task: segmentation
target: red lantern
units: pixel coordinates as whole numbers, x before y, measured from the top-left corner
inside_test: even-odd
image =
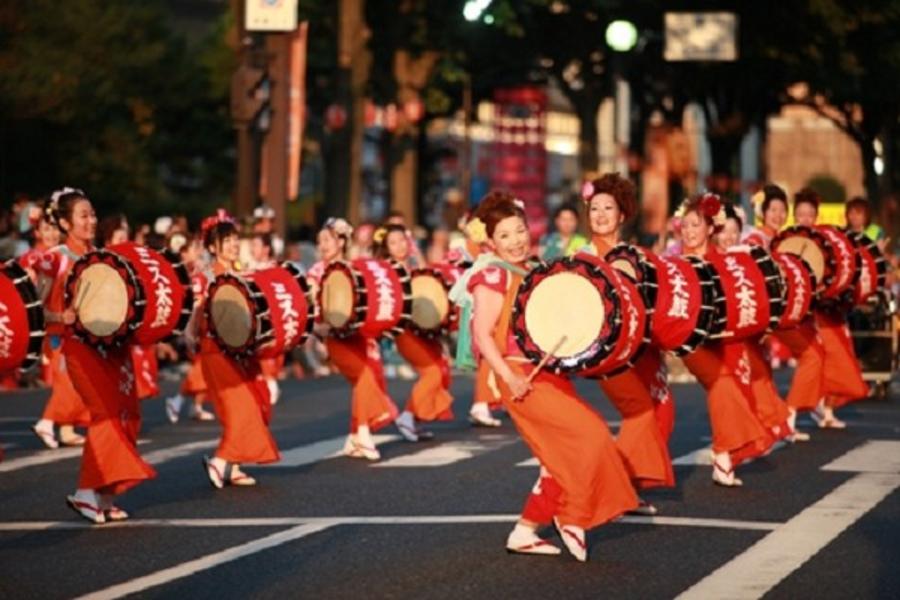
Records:
[[[412,123],[416,123],[422,119],[424,115],[424,104],[419,98],[406,102],[403,106],[403,111],[407,119]]]
[[[326,110],[325,117],[326,127],[331,130],[337,130],[341,129],[346,125],[347,119],[347,112],[343,106],[336,104],[331,104]]]

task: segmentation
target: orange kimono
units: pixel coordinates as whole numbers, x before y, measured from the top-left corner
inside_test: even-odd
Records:
[[[199,354],[192,359],[191,365],[180,388],[180,393],[183,395],[193,396],[206,393],[208,388],[206,381],[204,377],[203,370]]]
[[[63,358],[64,346],[68,341],[65,326],[60,322],[47,323],[46,332],[45,350],[49,360],[52,385],[52,392],[41,417],[59,424],[85,426],[93,421],[85,402],[73,386],[67,367],[67,361]],[[65,284],[72,266],[79,257],[68,246],[62,245],[50,251],[61,254],[60,269],[53,283],[46,301],[47,310],[60,315],[65,309]]]
[[[725,343],[719,342],[702,346],[682,359],[685,365],[707,391],[707,404],[712,433],[712,448],[715,453],[728,452],[734,467],[747,459],[762,455],[767,451],[773,441],[761,425],[750,407],[749,390],[749,365],[740,366],[740,356],[743,352],[743,345],[739,343]]]
[[[616,439],[616,443],[635,485],[639,489],[674,485],[674,474],[665,436],[659,424],[656,412],[656,404],[650,390],[650,384],[654,382],[661,358],[658,352],[649,347],[637,363],[644,363],[642,367],[628,370],[600,382],[601,389],[623,418]],[[591,245],[598,256],[605,256],[612,248],[595,236]]]
[[[224,353],[208,333],[205,318],[201,316],[199,359],[207,389],[223,428],[222,438],[214,456],[228,462],[239,463],[268,463],[278,461],[280,457],[276,443],[268,427],[271,410],[271,404],[268,391],[259,369],[258,361],[251,360],[240,362]],[[217,263],[213,267],[213,275],[220,275],[226,270]]]
[[[214,456],[229,462],[242,464],[249,463],[269,463],[279,461],[280,455],[276,443],[268,427],[271,411],[271,405],[267,388],[255,361],[240,362],[222,352],[214,340],[205,335],[200,342],[200,360],[211,399],[223,427],[223,434]]]
[[[449,420],[453,419],[452,406],[453,398],[449,391],[450,383],[450,375],[449,366],[440,342],[418,336],[408,331],[404,331],[394,339],[400,355],[415,368],[419,375],[418,381],[414,384],[405,408],[419,421]]]
[[[842,316],[815,311],[815,319],[824,350],[823,383],[823,390],[827,406],[837,408],[850,402],[868,397],[869,389],[862,377],[861,368],[852,343],[847,325]]]
[[[332,336],[326,338],[325,343],[331,359],[340,372],[352,385],[351,415],[350,428],[351,433],[355,433],[360,425],[367,425],[371,431],[375,431],[393,422],[398,413],[396,406],[387,393],[383,370],[377,345],[374,340],[355,335],[341,340]]]
[[[522,437],[542,466],[541,476],[525,505],[522,516],[537,523],[548,524],[554,516],[562,523],[587,529],[609,521],[638,506],[638,499],[614,441],[601,415],[579,396],[569,379],[542,371],[532,380],[532,390],[524,399],[514,400],[504,382],[498,380],[502,400]],[[498,267],[489,267],[475,275],[469,283],[470,290],[483,284],[504,295],[503,309],[494,331],[494,340],[500,350],[506,354],[508,366],[525,377],[534,367],[518,354],[515,342],[510,339],[509,324],[516,292],[523,278]]]
[[[825,349],[812,319],[807,319],[795,328],[774,331],[773,335],[788,348],[797,361],[797,365],[794,371],[790,389],[785,399],[788,406],[796,411],[811,411],[817,406],[823,396]]]
[[[790,435],[791,431],[788,421],[790,413],[785,403],[782,399],[774,383],[770,364],[763,355],[761,339],[754,339],[745,343],[745,350],[749,362],[751,375],[751,406],[759,422],[763,425],[774,441],[780,440]]]
[[[102,351],[71,337],[64,342],[63,352],[74,387],[87,404],[91,418],[83,451],[78,488],[95,490],[102,494],[118,495],[147,479],[155,478],[157,472],[138,455],[136,444],[141,425],[140,407],[135,392],[135,381],[129,348]]]

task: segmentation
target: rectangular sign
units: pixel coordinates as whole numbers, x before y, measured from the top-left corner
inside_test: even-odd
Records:
[[[284,32],[296,30],[298,23],[298,0],[246,0],[245,7],[245,29],[249,32]]]
[[[664,58],[668,61],[735,61],[738,57],[737,36],[738,20],[736,14],[725,12],[666,12],[665,17],[665,39]]]

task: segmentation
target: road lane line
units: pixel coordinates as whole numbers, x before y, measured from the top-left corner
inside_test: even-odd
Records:
[[[96,526],[84,521],[38,521],[0,522],[0,532],[28,532],[58,530],[77,530],[92,529],[98,531],[121,528],[169,528],[270,527],[290,527],[304,524],[327,523],[333,525],[414,525],[447,524],[511,523],[520,518],[519,514],[472,514],[474,515],[364,516],[296,517],[234,518],[138,519]],[[778,522],[750,521],[708,518],[647,516],[625,516],[615,522],[624,524],[771,531],[783,524]]]
[[[122,597],[172,582],[247,556],[294,541],[326,529],[336,523],[325,520],[313,524],[308,523],[221,551],[168,568],[79,597],[78,600],[108,600]]]
[[[284,468],[297,467],[325,460],[343,456],[343,448],[347,435],[331,438],[281,451],[281,458],[280,462],[261,465],[254,465],[254,468]],[[379,434],[372,436],[376,445],[397,441],[402,436],[390,434]]]
[[[5,460],[0,463],[0,473],[6,472],[10,472],[22,469],[80,457],[82,453],[82,447],[65,447],[54,450],[48,449],[38,451],[34,454],[23,457]],[[137,444],[142,445],[149,442],[149,440],[140,439]]]
[[[900,442],[868,442],[836,459],[822,468],[833,471],[862,471],[802,511],[745,551],[707,576],[677,597],[683,600],[714,598],[752,599],[760,598],[819,552],[900,486],[900,463],[896,455]],[[887,448],[893,454],[884,454]]]
[[[435,467],[446,466],[500,449],[516,442],[518,438],[514,436],[495,434],[485,434],[474,440],[461,440],[444,442],[438,445],[428,447],[413,453],[395,457],[372,464],[372,468],[398,468]]]

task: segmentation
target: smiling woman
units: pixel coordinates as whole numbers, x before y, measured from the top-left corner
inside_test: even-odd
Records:
[[[530,495],[519,520],[507,540],[507,550],[516,553],[555,555],[561,550],[536,535],[541,524],[555,524],[566,547],[579,561],[588,558],[584,530],[606,522],[637,506],[637,501],[626,470],[603,418],[579,396],[568,379],[535,368],[522,354],[512,334],[510,323],[514,301],[529,266],[527,261],[530,243],[524,212],[520,202],[508,193],[492,191],[479,205],[476,216],[484,225],[485,244],[498,260],[471,276],[467,286],[474,299],[472,326],[474,345],[483,361],[489,365],[500,391],[501,399],[523,438],[542,466],[538,482]]]

